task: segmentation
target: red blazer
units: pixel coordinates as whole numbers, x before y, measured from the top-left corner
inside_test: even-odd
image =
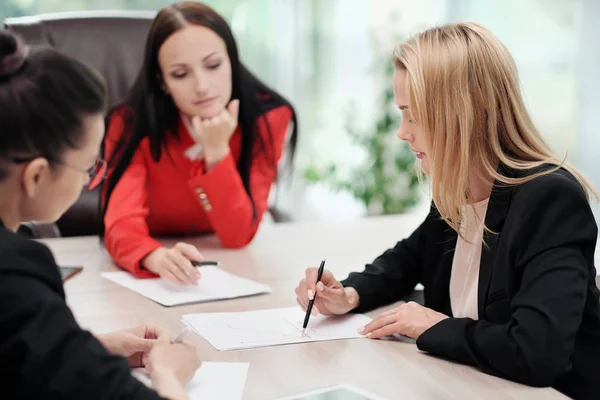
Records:
[[[105,243],[108,251],[118,265],[139,277],[155,277],[153,273],[141,268],[140,261],[151,252],[162,245],[150,235],[184,235],[215,232],[224,247],[238,248],[248,244],[254,236],[267,206],[269,192],[278,172],[272,165],[272,159],[280,161],[291,116],[291,111],[286,105],[267,112],[266,117],[271,129],[272,139],[271,143],[263,118],[258,120],[258,128],[266,144],[264,150],[256,151],[250,173],[250,187],[257,214],[254,220],[250,198],[246,192],[236,166],[241,150],[241,130],[239,125],[230,141],[230,153],[211,170],[205,173],[205,161],[191,161],[183,152],[195,143],[181,118],[178,138],[171,136],[167,144],[171,157],[164,151],[159,162],[152,161],[148,137],[142,140],[129,166],[115,187],[110,197],[105,216]],[[110,121],[105,143],[105,154],[109,158],[124,130],[122,113],[116,112]]]

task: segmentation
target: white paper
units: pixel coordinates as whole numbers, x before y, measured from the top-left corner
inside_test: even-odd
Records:
[[[317,389],[312,391],[301,393],[294,395],[278,398],[278,400],[332,400],[337,399],[342,400],[346,399],[359,400],[387,400],[379,396],[368,392],[348,384],[341,384]]]
[[[249,365],[248,363],[209,362],[205,362],[198,370],[193,378],[185,388],[190,400],[203,400],[207,399],[222,400],[240,400],[242,397]],[[131,372],[135,377],[148,386],[152,387],[150,379],[144,368],[136,368]]]
[[[142,295],[160,304],[167,306],[234,298],[272,292],[271,288],[267,285],[236,276],[214,266],[200,267],[201,277],[197,285],[178,285],[161,278],[149,279],[137,278],[130,273],[123,271],[101,273],[103,277]]]
[[[301,332],[305,314],[299,307],[287,308],[240,312],[188,314],[182,316],[183,320],[201,336],[205,338],[214,347],[218,350],[229,350],[269,346],[296,343],[322,341],[364,337],[357,332],[359,328],[371,321],[369,317],[359,314],[348,314],[343,316],[321,317],[311,316],[304,337]]]

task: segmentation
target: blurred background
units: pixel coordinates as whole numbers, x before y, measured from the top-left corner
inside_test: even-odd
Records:
[[[395,44],[426,27],[451,21],[476,21],[489,27],[506,45],[516,59],[527,104],[535,122],[553,149],[577,166],[600,188],[600,136],[597,132],[600,122],[600,54],[597,44],[600,40],[600,3],[593,0],[218,0],[206,0],[229,21],[237,39],[243,62],[264,81],[291,100],[296,107],[300,123],[300,137],[292,185],[279,185],[277,201],[297,219],[347,219],[368,215],[421,212],[429,206],[428,185],[418,183],[413,167],[413,157],[395,136],[399,115],[391,103],[391,55]],[[57,12],[96,10],[156,10],[173,2],[169,0],[0,0],[0,19]]]

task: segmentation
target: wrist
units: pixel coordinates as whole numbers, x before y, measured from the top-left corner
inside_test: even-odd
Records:
[[[109,333],[95,334],[94,335],[95,337],[109,353],[114,354],[118,354],[116,350],[115,346],[112,345],[113,343],[111,332],[107,332]]]
[[[93,335],[102,345],[105,349],[111,353],[113,353],[112,352],[108,345],[107,335],[109,334],[105,333],[101,334],[95,333]]]
[[[358,307],[360,298],[360,296],[356,290],[355,288],[348,286],[349,287],[344,287],[344,291],[346,298],[347,301],[350,308],[349,311],[350,311]]]
[[[148,373],[153,382],[159,382],[178,381],[178,380],[173,370],[169,368],[162,365],[158,365],[154,363],[149,364]]]
[[[157,273],[153,267],[154,263],[154,259],[157,257],[160,252],[160,251],[164,249],[163,247],[160,247],[156,249],[147,254],[140,262],[140,266],[144,269],[154,273]]]
[[[167,368],[158,366],[154,366],[149,373],[153,388],[159,393],[162,397],[175,400],[176,399],[187,399],[187,396],[183,386],[173,371]]]
[[[228,155],[230,150],[229,147],[217,149],[204,149],[204,157],[206,165],[207,170],[215,166],[221,161]]]

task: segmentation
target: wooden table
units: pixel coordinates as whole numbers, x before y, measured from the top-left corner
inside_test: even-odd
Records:
[[[308,266],[318,266],[321,259],[326,258],[328,267],[341,279],[353,270],[361,270],[365,264],[417,227],[424,216],[410,216],[376,217],[348,222],[322,223],[264,224],[252,244],[242,250],[224,250],[214,236],[186,239],[200,248],[207,258],[220,260],[223,268],[236,274],[268,284],[274,289],[272,294],[240,299],[166,308],[100,277],[99,272],[117,270],[96,237],[46,240],[61,265],[84,265],[83,271],[65,283],[68,302],[81,326],[96,332],[119,329],[142,323],[157,323],[175,332],[181,327],[180,316],[185,313],[237,311],[295,306],[294,288]],[[237,351],[218,352],[201,337],[191,335],[204,361],[241,361],[251,363],[244,392],[244,399],[268,399],[339,383],[349,383],[390,399],[542,399],[546,400],[567,398],[555,390],[528,387],[482,373],[474,368],[439,359],[419,351],[412,342],[359,339],[269,347]],[[378,310],[369,314],[373,318],[383,310]],[[175,242],[167,239],[164,244]]]

